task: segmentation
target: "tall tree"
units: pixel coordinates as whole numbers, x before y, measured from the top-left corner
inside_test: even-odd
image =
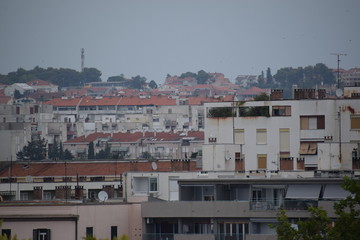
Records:
[[[198,84],[204,84],[208,83],[208,81],[210,77],[210,75],[203,70],[199,70],[201,71],[198,71],[197,76],[195,77],[196,79]]]
[[[59,158],[60,160],[60,151],[59,146],[55,138],[53,143],[50,148],[49,146],[48,152],[48,156],[49,158],[54,160],[55,159]]]
[[[63,156],[62,160],[63,159],[66,160],[70,160],[74,159],[74,157],[71,152],[67,149],[65,149]]]
[[[124,74],[120,74],[119,76],[112,76],[108,78],[107,82],[121,82],[126,81],[126,77],[125,79]]]
[[[145,86],[146,82],[146,78],[144,77],[142,77],[138,75],[139,76],[133,77],[132,78],[132,82],[131,80],[130,85],[129,87],[133,89],[143,89]]]
[[[47,152],[47,142],[44,138],[40,138],[40,139],[31,141],[25,146],[24,146],[22,150],[17,153],[17,158],[20,160],[42,160],[46,158]]]
[[[94,68],[84,68],[83,72],[81,74],[84,81],[84,83],[93,82],[101,82],[101,77],[100,79],[101,73],[98,69]]]
[[[153,89],[157,89],[158,87],[157,83],[153,80],[151,80],[149,84],[149,87]]]
[[[95,159],[95,158],[94,143],[92,142],[90,142],[88,148],[88,159]]]
[[[278,225],[271,225],[271,227],[275,228],[279,239],[284,240],[328,240],[355,240],[359,239],[360,233],[360,179],[352,179],[348,177],[344,178],[343,188],[351,193],[346,199],[341,200],[337,203],[334,204],[334,209],[337,216],[335,219],[335,225],[332,226],[332,219],[328,217],[327,212],[321,208],[311,207],[308,209],[311,214],[309,219],[297,221],[298,228],[296,229],[290,224],[284,210],[281,211],[278,215]]]
[[[267,84],[273,84],[273,77],[271,73],[271,69],[268,67],[266,73]]]

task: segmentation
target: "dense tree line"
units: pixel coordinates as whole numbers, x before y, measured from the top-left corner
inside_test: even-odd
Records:
[[[153,89],[158,88],[158,86],[154,80],[151,80],[148,85],[147,83],[147,79],[146,78],[139,75],[129,78],[131,79],[125,78],[124,74],[121,74],[117,76],[112,76],[108,78],[107,82],[121,82],[123,87],[131,89],[144,89],[148,88],[148,87]]]
[[[212,80],[211,76],[206,72],[203,70],[201,70],[196,73],[195,73],[190,72],[182,73],[179,78],[182,79],[189,77],[194,78],[196,79],[198,84],[206,84],[211,82]]]
[[[63,150],[63,147],[61,141],[59,144],[56,140],[48,150],[47,146],[47,142],[44,138],[40,138],[30,141],[29,141],[27,145],[23,147],[23,149],[16,154],[18,160],[33,160],[37,161],[46,159],[48,157],[49,159],[56,160],[56,159],[63,160],[72,160],[74,157],[69,150]]]
[[[0,75],[0,83],[8,85],[15,83],[25,83],[34,80],[38,79],[46,81],[52,83],[61,87],[72,87],[83,86],[87,83],[94,82],[102,82],[101,77],[102,73],[98,69],[94,68],[84,68],[83,72],[79,72],[75,70],[66,68],[61,68],[57,69],[52,67],[45,69],[38,66],[31,70],[26,70],[22,68],[17,69],[17,71],[8,73],[7,75]],[[148,87],[148,86],[153,89],[158,87],[155,81],[151,80],[149,84],[146,83],[147,79],[144,77],[138,75],[129,79],[125,78],[123,74],[116,76],[112,76],[107,79],[108,82],[123,82],[125,88],[138,89],[144,89]]]
[[[263,71],[258,78],[258,84],[254,85],[261,88],[279,88],[284,89],[285,96],[291,96],[291,90],[293,85],[297,85],[299,89],[300,88],[315,88],[316,86],[320,88],[324,85],[333,85],[336,83],[336,79],[331,69],[329,69],[325,64],[319,63],[314,66],[300,67],[296,68],[288,67],[279,69],[273,76],[269,67],[266,72],[266,78]]]
[[[95,68],[84,68],[83,72],[79,72],[75,70],[66,68],[58,68],[60,69],[53,68],[49,68],[45,69],[38,66],[31,70],[26,70],[22,68],[17,69],[17,71],[8,73],[7,75],[0,75],[0,83],[9,85],[15,83],[25,83],[29,81],[39,79],[50,82],[57,85],[61,87],[78,86],[82,86],[89,82],[101,82],[101,72]]]

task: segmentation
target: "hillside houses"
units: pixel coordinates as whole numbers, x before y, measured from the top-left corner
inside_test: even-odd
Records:
[[[100,150],[104,150],[107,144],[112,158],[129,159],[140,159],[144,157],[154,159],[185,159],[194,158],[202,155],[202,146],[204,142],[204,133],[198,131],[194,132],[190,131],[188,132],[175,133],[169,132],[127,132],[105,133],[101,132],[91,134],[87,136],[81,136],[67,141],[63,143],[64,149],[68,149],[75,157],[80,159],[87,157],[89,143],[93,141],[94,145],[95,154],[99,154]]]
[[[63,142],[81,136],[87,136],[93,133],[102,132],[106,133],[131,132],[175,132],[201,131],[204,127],[204,113],[203,106],[204,102],[225,101],[232,100],[232,96],[228,95],[223,98],[191,97],[182,99],[168,96],[130,96],[119,97],[111,96],[95,97],[91,96],[73,97],[65,97],[55,98],[43,103],[24,101],[12,101],[11,104],[0,104],[0,113],[2,121],[1,130],[1,136],[8,139],[12,144],[1,152],[1,161],[6,161],[6,159],[16,159],[16,153],[21,150],[25,144],[33,139],[45,138],[49,147],[55,142]]]

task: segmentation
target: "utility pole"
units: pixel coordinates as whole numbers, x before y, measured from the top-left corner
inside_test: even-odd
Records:
[[[81,48],[81,76],[82,74],[83,76],[84,70],[84,60],[85,62],[84,48]],[[86,79],[82,79],[84,77],[82,76],[80,81],[80,86],[83,87],[85,85]]]
[[[84,48],[81,48],[81,72],[83,72],[84,68],[84,63],[85,57],[84,52]]]
[[[347,56],[347,54],[339,53],[331,53],[331,55],[336,55],[337,57],[337,88],[340,89],[340,56]]]

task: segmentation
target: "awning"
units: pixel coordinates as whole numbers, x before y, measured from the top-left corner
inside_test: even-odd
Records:
[[[299,154],[304,155],[313,155],[317,154],[317,144],[316,142],[314,143],[300,143],[300,145]]]
[[[340,186],[342,185],[336,184],[326,184],[323,196],[323,199],[345,199],[346,197],[351,195],[351,193],[345,190]]]
[[[317,154],[317,143],[310,143],[309,148],[308,154]]]
[[[287,191],[285,199],[318,199],[320,194],[321,186],[322,185],[316,184],[298,184],[300,185],[295,184],[293,185],[289,185]]]
[[[301,143],[300,146],[299,154],[307,154],[309,149],[309,143]]]

